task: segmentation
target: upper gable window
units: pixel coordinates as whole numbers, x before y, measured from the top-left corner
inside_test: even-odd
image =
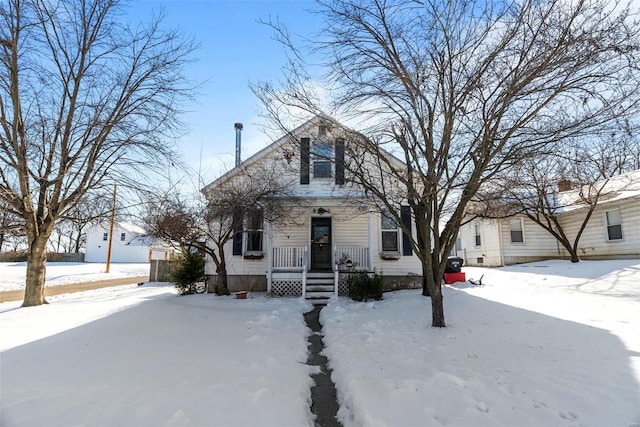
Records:
[[[313,144],[313,174],[314,178],[331,178],[331,161],[333,154],[333,144],[329,142],[318,141]]]

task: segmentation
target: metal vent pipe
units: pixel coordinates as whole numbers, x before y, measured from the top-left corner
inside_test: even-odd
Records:
[[[238,166],[241,162],[241,132],[243,128],[243,124],[241,123],[235,123],[234,126],[236,133],[236,153],[235,166]]]

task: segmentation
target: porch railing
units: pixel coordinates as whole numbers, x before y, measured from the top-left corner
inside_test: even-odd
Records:
[[[307,260],[308,253],[306,247],[272,247],[272,266],[273,270],[302,270],[308,265]],[[338,269],[343,270],[347,270],[346,261],[351,260],[353,270],[363,270],[367,271],[370,269],[369,262],[369,249],[366,247],[342,247],[338,246],[333,248],[334,254],[334,262],[338,265]]]
[[[305,247],[274,247],[273,252],[272,265],[274,270],[292,269],[297,270],[302,270],[306,264],[307,248]]]
[[[336,247],[334,252],[335,262],[340,270],[347,270],[346,263],[349,260],[352,264],[352,268],[355,270],[363,270],[368,271],[370,268],[368,264],[368,254],[369,248],[365,247]]]

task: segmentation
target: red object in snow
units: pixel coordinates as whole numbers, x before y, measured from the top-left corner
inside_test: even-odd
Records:
[[[457,273],[445,273],[444,276],[446,285],[447,284],[451,284],[457,282],[465,282],[466,280],[466,276],[464,272],[459,272]]]

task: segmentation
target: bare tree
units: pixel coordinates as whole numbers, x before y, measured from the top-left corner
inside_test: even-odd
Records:
[[[0,253],[1,253],[5,244],[14,239],[21,237],[22,233],[21,232],[24,228],[18,216],[0,199]]]
[[[494,179],[488,187],[480,190],[477,196],[478,201],[470,204],[468,212],[470,216],[494,218],[507,217],[520,214],[525,216],[551,234],[563,247],[569,253],[571,262],[575,263],[580,261],[578,250],[580,239],[600,201],[613,197],[633,184],[630,178],[620,175],[636,168],[636,161],[634,157],[638,144],[629,132],[624,132],[621,137],[614,133],[598,138],[595,134],[592,140],[583,142],[569,141],[556,145],[554,152],[541,157],[523,159],[522,163],[502,176]],[[570,210],[580,215],[581,220],[575,234],[570,234],[560,219],[562,214]]]
[[[224,246],[233,239],[242,237],[243,233],[262,234],[264,221],[274,225],[291,221],[290,210],[297,204],[291,193],[292,182],[282,175],[281,170],[275,163],[248,167],[240,166],[204,189],[204,199],[193,207],[183,201],[171,198],[152,203],[146,223],[152,229],[151,234],[169,241],[179,242],[183,247],[195,247],[208,256],[216,267],[216,281],[213,291],[223,296],[229,293],[226,266],[227,255]]]
[[[416,254],[422,261],[424,294],[431,295],[432,326],[445,327],[441,285],[443,273],[467,206],[482,185],[497,174],[528,157],[545,150],[549,143],[607,128],[615,120],[638,111],[638,84],[637,59],[639,26],[628,6],[599,0],[538,2],[534,0],[473,2],[466,1],[342,0],[319,0],[318,13],[326,22],[317,39],[308,41],[314,62],[308,67],[302,60],[305,56],[281,25],[272,22],[276,35],[291,52],[282,84],[259,83],[254,88],[274,122],[286,130],[290,114],[314,114],[325,111],[356,129],[350,149],[369,153],[358,162],[347,162],[348,180],[359,185],[396,216],[396,223],[402,224],[396,206],[409,204],[418,230],[412,244]],[[407,166],[398,169],[389,158],[388,151],[399,157]],[[322,79],[311,74],[319,68],[326,73]],[[319,95],[312,90],[318,86],[325,90]]]
[[[161,29],[161,17],[153,18],[149,22],[128,26],[123,18],[123,4],[118,0],[75,0],[60,2],[41,0],[9,0],[0,5],[0,157],[0,198],[16,212],[24,223],[28,241],[28,259],[24,307],[46,303],[44,296],[46,245],[56,223],[78,204],[86,192],[117,183],[121,186],[142,184],[145,172],[153,165],[163,165],[170,152],[167,140],[178,132],[179,104],[192,95],[181,72],[195,46],[178,32],[166,32]]]
[[[108,219],[112,209],[110,195],[103,193],[98,193],[94,194],[86,194],[74,208],[67,212],[63,220],[69,224],[69,252],[78,253],[86,237],[85,232],[86,227],[92,225],[96,225]]]

